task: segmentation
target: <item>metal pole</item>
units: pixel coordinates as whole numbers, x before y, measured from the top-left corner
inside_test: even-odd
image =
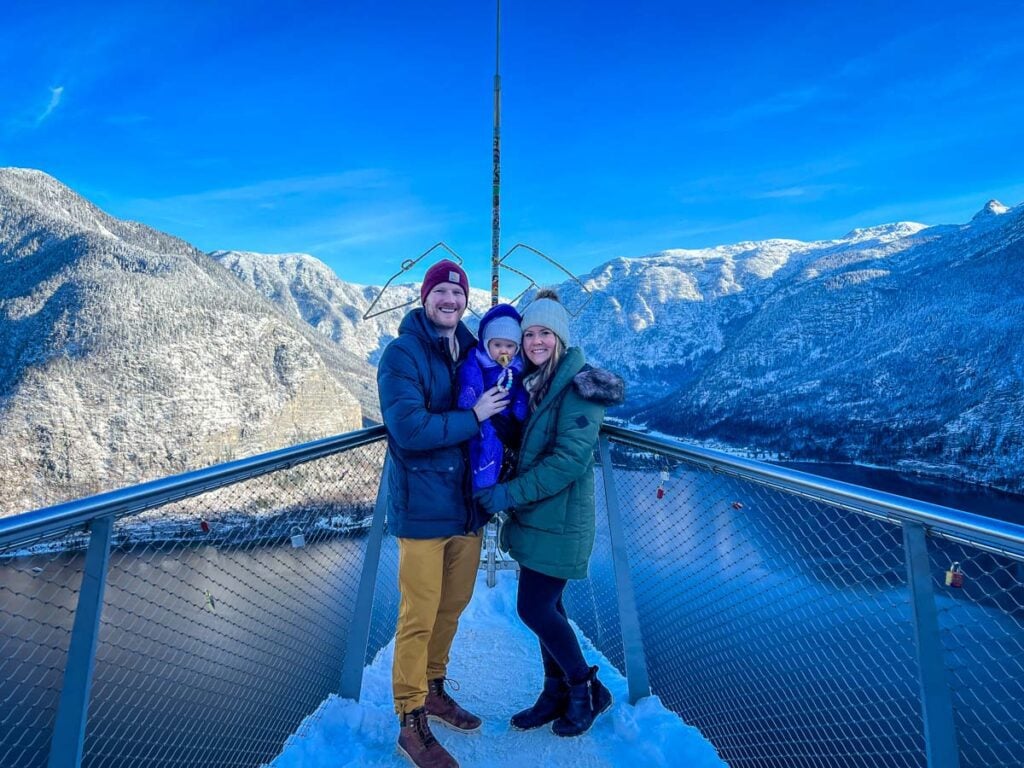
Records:
[[[82,760],[88,709],[105,588],[114,520],[112,515],[91,521],[91,532],[73,625],[47,768],[78,768]]]
[[[493,170],[492,185],[492,243],[491,266],[491,307],[497,305],[499,301],[500,218],[500,30],[500,0],[496,0],[496,53],[494,83],[493,122],[494,123],[492,153]],[[496,524],[493,520],[488,522],[485,529],[487,586],[493,588],[496,584]]]
[[[347,641],[344,662],[339,689],[339,696],[359,701],[370,627],[376,581],[382,543],[384,524],[388,500],[388,479],[390,468],[390,455],[386,455],[380,481],[371,528],[367,542],[359,588],[354,609],[353,619]]]
[[[492,194],[492,243],[491,266],[491,306],[495,306],[499,300],[500,221],[500,91],[501,87],[500,72],[500,0],[497,0],[496,43],[496,56],[494,82],[494,100],[493,111],[494,125],[492,155],[493,165]]]
[[[918,659],[927,762],[929,768],[959,768],[960,764],[951,694],[947,678],[932,585],[931,573],[924,526],[906,521],[903,525],[904,545]]]
[[[615,576],[621,629],[630,703],[635,704],[638,700],[651,694],[642,636],[628,562],[610,452],[608,437],[602,436],[599,441],[612,556]]]
[[[488,587],[492,588],[496,586],[496,572],[497,568],[496,545],[496,520],[493,519],[487,523],[485,530],[486,556],[486,582]]]

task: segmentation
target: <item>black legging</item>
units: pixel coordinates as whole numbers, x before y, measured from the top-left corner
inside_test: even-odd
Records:
[[[517,597],[517,612],[524,624],[538,636],[546,677],[565,678],[570,684],[584,681],[590,672],[575,634],[568,621],[561,598],[568,581],[551,577],[521,566]]]

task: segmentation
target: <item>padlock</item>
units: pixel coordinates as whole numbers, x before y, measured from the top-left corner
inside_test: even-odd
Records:
[[[659,485],[657,489],[656,494],[657,499],[662,499],[664,496],[664,489],[663,487]]]
[[[670,474],[668,470],[661,470],[660,475],[662,482],[667,482],[670,478]]]
[[[945,577],[945,584],[950,587],[957,588],[963,588],[964,575],[960,566],[959,562],[954,562],[947,571]]]
[[[733,509],[739,510],[743,509],[744,505],[739,501],[734,501],[731,505]]]
[[[203,518],[200,522],[200,527],[203,533],[208,533],[210,530],[210,526],[208,521]]]
[[[293,526],[291,530],[291,544],[293,548],[302,548],[305,544],[305,537],[298,526]]]

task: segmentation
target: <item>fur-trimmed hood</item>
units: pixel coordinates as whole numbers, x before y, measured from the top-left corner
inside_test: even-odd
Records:
[[[621,377],[607,370],[586,365],[582,370],[573,377],[573,387],[582,398],[603,406],[613,406],[621,404],[625,401],[625,382]]]

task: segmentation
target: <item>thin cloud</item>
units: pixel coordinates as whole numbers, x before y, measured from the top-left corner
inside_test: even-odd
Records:
[[[307,230],[306,235],[319,236],[319,241],[309,246],[309,250],[317,253],[334,254],[356,247],[402,241],[412,237],[422,236],[424,242],[431,239],[428,234],[438,236],[448,228],[448,218],[442,213],[425,209],[417,204],[406,204],[383,212],[368,210],[341,213],[312,224]]]
[[[346,191],[353,192],[384,189],[392,183],[391,173],[375,169],[360,169],[336,174],[267,180],[247,185],[207,190],[162,198],[150,202],[163,204],[270,201],[286,197]]]
[[[832,192],[841,191],[849,191],[849,187],[841,184],[818,184],[814,185],[801,185],[784,187],[749,193],[746,197],[756,200],[761,199],[788,199],[801,198],[807,200],[818,200]]]
[[[61,102],[64,91],[64,86],[50,87],[51,95],[50,102],[42,113],[36,119],[35,124],[39,125],[50,117],[57,108]]]
[[[815,85],[798,89],[777,93],[766,99],[743,106],[723,118],[720,123],[730,126],[736,126],[762,119],[796,112],[812,104],[824,95],[825,88]]]
[[[365,260],[380,252],[405,253],[419,241],[434,242],[454,224],[452,214],[425,206],[406,192],[404,180],[389,172],[372,168],[316,176],[272,179],[249,184],[157,198],[137,198],[126,203],[120,213],[174,233],[205,250],[228,249],[268,252],[306,252],[321,258],[343,255]]]
[[[685,205],[705,205],[728,201],[797,198],[816,200],[837,192],[848,192],[852,189],[849,185],[826,180],[860,166],[857,162],[844,155],[837,155],[791,166],[778,168],[748,169],[741,173],[711,175],[685,181],[676,185],[673,191],[678,203]]]
[[[736,128],[765,119],[799,112],[826,99],[835,102],[841,102],[850,91],[851,83],[868,82],[887,72],[900,72],[905,68],[903,63],[906,57],[931,37],[942,33],[941,26],[937,23],[901,33],[883,41],[867,51],[844,62],[830,71],[823,69],[819,71],[816,83],[770,95],[762,100],[743,105],[719,118],[709,121],[712,128]],[[892,90],[898,86],[891,83],[887,87]]]

